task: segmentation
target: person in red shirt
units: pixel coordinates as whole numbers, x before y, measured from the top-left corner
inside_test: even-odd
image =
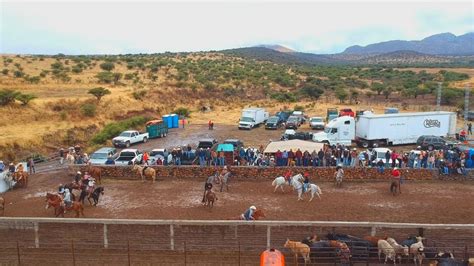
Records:
[[[390,189],[390,190],[394,196],[397,192],[398,189],[398,194],[401,194],[400,183],[400,178],[401,174],[398,168],[396,167],[394,168],[393,169],[391,173],[392,177],[392,179]]]
[[[466,139],[467,132],[463,129],[460,131],[459,137],[460,135],[460,139],[461,141],[465,141]]]
[[[288,182],[291,187],[291,178],[292,174],[290,170],[288,170],[285,174],[284,176],[285,178]]]

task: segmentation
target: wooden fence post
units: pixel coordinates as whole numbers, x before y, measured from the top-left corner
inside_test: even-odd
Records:
[[[238,265],[240,266],[241,264],[241,250],[240,241],[238,241]]]
[[[268,224],[267,229],[267,249],[270,249],[271,239],[271,228]]]
[[[187,265],[187,251],[186,242],[185,240],[183,244],[184,248],[184,265]]]
[[[104,223],[103,226],[103,242],[104,248],[108,248],[108,231],[107,224]]]
[[[18,265],[20,266],[21,264],[21,259],[20,252],[19,241],[17,241],[17,251]]]
[[[35,222],[34,225],[35,242],[35,248],[39,248],[39,226],[38,222]]]
[[[173,224],[170,224],[170,248],[171,250],[175,250],[174,239],[174,229]]]
[[[127,240],[127,249],[128,261],[128,265],[131,266],[131,262],[130,249],[130,242],[131,241]]]
[[[75,256],[74,240],[71,240],[71,246],[72,256],[73,264],[74,266],[76,265]]]

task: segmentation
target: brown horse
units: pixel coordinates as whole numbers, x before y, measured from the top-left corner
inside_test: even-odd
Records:
[[[47,204],[45,208],[48,209],[49,207],[53,207],[54,209],[54,214],[57,218],[60,214],[63,218],[65,211],[71,210],[76,212],[76,216],[74,216],[79,218],[80,214],[84,217],[83,209],[84,210],[82,203],[74,201],[72,203],[70,207],[66,208],[62,204],[62,200],[60,196],[56,194],[48,193],[47,192],[46,199]]]
[[[205,204],[210,208],[212,208],[214,203],[218,199],[216,195],[212,190],[208,190],[205,196]]]
[[[261,219],[266,217],[263,211],[264,210],[258,209],[254,212],[253,216],[255,220],[261,220]],[[236,218],[232,218],[229,220],[245,220],[245,218],[243,214],[242,214]]]
[[[98,184],[101,184],[102,169],[101,168],[92,166],[89,164],[87,171],[89,174],[97,180]]]
[[[153,184],[155,182],[156,178],[156,173],[155,169],[148,167],[143,172],[144,168],[145,167],[138,165],[134,165],[132,169],[133,172],[135,172],[140,175],[143,182],[145,182],[145,177],[150,178],[153,180]]]
[[[16,186],[21,186],[22,188],[26,188],[28,183],[28,173],[24,171],[18,171],[13,174],[13,177],[16,182],[17,182]]]
[[[1,216],[4,216],[5,210],[5,201],[3,197],[0,197],[0,206]]]

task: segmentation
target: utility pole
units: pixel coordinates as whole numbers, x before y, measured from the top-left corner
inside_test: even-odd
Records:
[[[438,82],[437,97],[437,102],[436,111],[441,111],[441,106],[440,108],[441,102],[441,97],[442,87],[442,83],[440,82]]]
[[[469,105],[470,91],[470,84],[468,83],[466,83],[465,88],[465,93],[464,110],[464,129],[467,130],[467,121],[469,109]]]

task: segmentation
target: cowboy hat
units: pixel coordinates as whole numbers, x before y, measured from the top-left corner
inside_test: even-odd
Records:
[[[8,165],[14,165],[12,162]]]
[[[396,167],[392,168],[395,170],[398,170],[398,168]]]
[[[63,192],[65,192],[69,193],[69,189],[67,188],[63,190],[65,191]]]
[[[256,207],[255,206],[251,206],[250,209],[255,210],[256,210]]]
[[[77,174],[81,175],[81,172],[79,171],[77,171]]]
[[[60,195],[61,194],[65,192],[65,191],[63,187],[59,190]]]

